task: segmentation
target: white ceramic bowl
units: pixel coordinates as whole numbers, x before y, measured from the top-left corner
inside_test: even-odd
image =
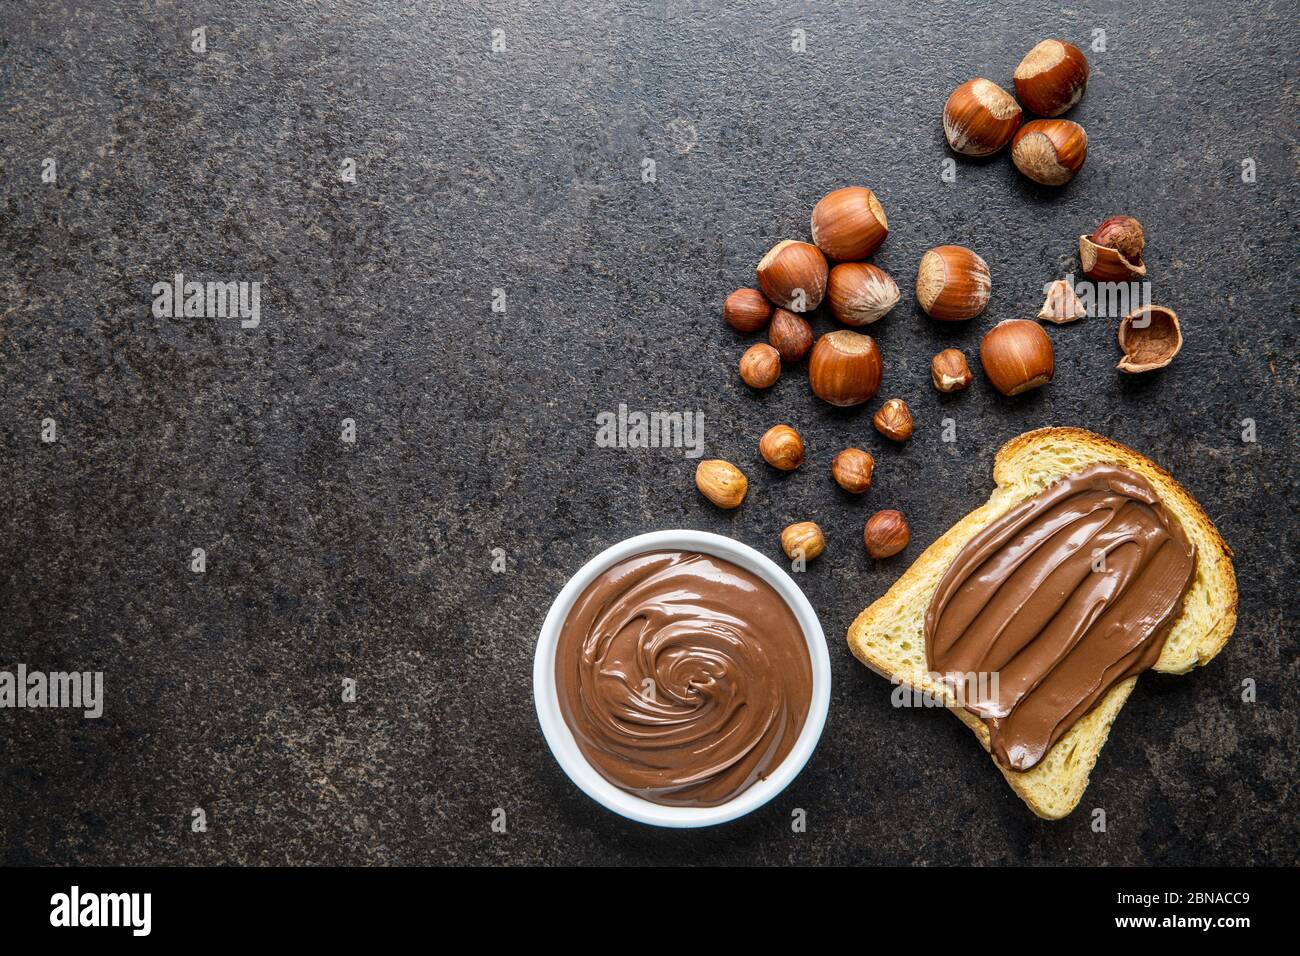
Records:
[[[783,569],[753,548],[725,536],[693,530],[666,530],[635,536],[610,547],[586,563],[562,589],[547,614],[537,646],[534,667],[535,704],[543,733],[557,761],[574,783],[592,799],[624,817],[652,825],[683,828],[721,824],[747,814],[775,797],[798,775],[813,752],[823,730],[830,699],[830,664],[824,636],[815,612],[800,589]],[[603,571],[632,555],[661,550],[695,551],[720,557],[752,572],[773,587],[792,609],[807,641],[812,670],[812,696],[806,720],[792,750],[767,779],[758,781],[728,802],[712,807],[683,807],[663,805],[642,799],[609,783],[585,759],[563,717],[556,688],[555,658],[561,627],[578,595]]]

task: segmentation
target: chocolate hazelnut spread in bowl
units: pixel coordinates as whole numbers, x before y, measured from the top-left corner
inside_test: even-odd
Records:
[[[613,811],[642,822],[673,827],[707,826],[736,818],[772,799],[799,773],[818,741],[829,705],[830,661],[817,617],[798,587],[782,569],[752,548],[720,535],[682,530],[641,535],[611,547],[584,566],[557,596],[543,627],[534,665],[535,702],[544,734],[562,768],[583,791]]]

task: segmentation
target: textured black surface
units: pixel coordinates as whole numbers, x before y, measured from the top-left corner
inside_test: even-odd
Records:
[[[0,711],[0,862],[1296,863],[1297,839],[1295,124],[1297,37],[1293,3],[1072,3],[1068,12],[1024,2],[750,6],[367,3],[6,3],[0,10],[1,318],[0,323],[0,666],[106,671],[106,716],[94,722],[64,711]],[[1211,666],[1186,677],[1147,676],[1121,714],[1078,812],[1061,823],[1035,820],[954,718],[891,708],[887,684],[851,659],[846,627],[930,541],[989,494],[993,453],[1008,437],[1048,423],[1088,426],[1153,456],[1203,502],[1236,552],[1242,604],[1237,634]],[[552,597],[586,558],[629,534],[677,526],[723,531],[777,557],[781,527],[811,517],[828,529],[829,551],[799,579],[824,621],[835,674],[831,716],[813,761],[785,794],[745,820],[710,832],[662,832],[616,819],[574,789],[551,758],[536,724],[531,693],[532,644]],[[887,360],[883,397],[904,396],[918,418],[918,435],[900,450],[873,433],[869,408],[839,413],[815,402],[797,370],[766,395],[750,395],[733,372],[744,342],[720,322],[720,304],[775,239],[805,236],[812,203],[831,188],[860,181],[878,190],[893,229],[876,261],[899,279],[904,301],[875,329]],[[1037,311],[1043,283],[1075,268],[1075,236],[1118,210],[1145,222],[1155,298],[1182,315],[1187,346],[1172,368],[1146,378],[1120,377],[1111,318],[1051,329],[1059,365],[1050,387],[1013,401],[996,396],[981,375],[964,395],[940,398],[928,382],[928,357],[949,344],[974,352],[991,324]],[[1007,85],[1018,58],[1042,36],[1071,38],[1090,52],[1093,80],[1074,117],[1090,131],[1090,158],[1074,184],[1052,192],[1022,180],[1006,159],[957,163],[957,182],[942,182],[941,105],[950,88],[976,74]],[[594,417],[622,403],[639,410],[703,410],[708,455],[736,460],[752,478],[747,505],[724,515],[698,497],[681,451],[597,449]],[[915,308],[911,280],[923,249],[944,242],[970,244],[990,261],[996,289],[988,311],[964,328],[939,328]],[[262,323],[152,317],[150,286],[180,270],[192,278],[263,281]],[[865,515],[893,505],[910,516],[914,543],[900,559],[870,563],[859,541]],[[811,455],[802,473],[778,478],[757,460],[757,437],[777,420],[802,429]],[[851,442],[877,454],[877,483],[860,502],[829,484],[829,457]],[[187,569],[192,548],[207,549],[206,575]],[[344,677],[358,680],[359,702],[340,702]],[[338,440],[343,417],[357,421],[356,445]],[[189,50],[196,26],[207,26],[207,54]],[[956,420],[958,442],[939,441],[941,418]],[[57,159],[58,183],[40,181],[43,158]],[[44,417],[58,421],[57,443],[39,441]],[[190,832],[193,808],[206,810],[209,832]],[[791,833],[792,809],[807,810],[807,833]],[[1243,679],[1257,681],[1258,703],[1240,702]],[[340,181],[343,158],[356,159],[357,183]],[[807,31],[807,53],[791,52],[792,29]],[[494,548],[508,554],[507,573],[491,573]],[[1258,181],[1241,183],[1242,159],[1254,159]],[[1107,833],[1088,827],[1096,807],[1106,809]],[[491,311],[493,288],[507,291],[507,312]],[[1242,419],[1254,419],[1259,441],[1242,442]]]

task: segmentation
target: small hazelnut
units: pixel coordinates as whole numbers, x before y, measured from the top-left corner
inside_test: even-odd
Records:
[[[1022,117],[1021,107],[1009,93],[987,79],[978,77],[960,85],[949,97],[942,112],[945,136],[952,149],[961,154],[976,157],[989,156],[1001,150],[1011,139],[1020,125]]]
[[[1125,354],[1117,366],[1124,373],[1140,373],[1162,368],[1170,364],[1181,348],[1182,338],[1178,317],[1172,309],[1155,305],[1141,307],[1123,318],[1118,333],[1119,345]]]
[[[864,529],[864,542],[867,552],[872,558],[881,559],[893,556],[905,549],[910,539],[910,532],[906,521],[901,512],[894,510],[881,510],[874,514],[866,523]]]
[[[1054,353],[1051,341],[1044,329],[1032,320],[1014,319],[1001,322],[986,334],[980,344],[980,358],[986,374],[996,389],[1003,395],[1012,396],[1040,387],[1051,380],[1054,370]]]
[[[782,548],[787,557],[794,561],[798,559],[813,560],[825,550],[825,540],[822,530],[815,522],[807,521],[788,525],[781,534]]]
[[[1072,121],[1060,119],[1033,120],[1021,127],[1013,140],[1011,153],[1013,162],[1022,174],[1043,185],[1060,186],[1070,181],[1083,165],[1087,154],[1088,137],[1083,128]]]
[[[1086,316],[1086,309],[1076,294],[1072,285],[1067,279],[1060,279],[1049,285],[1044,303],[1037,316],[1038,319],[1060,324],[1071,322]]]
[[[762,343],[756,343],[746,350],[740,359],[739,368],[740,375],[745,384],[754,389],[765,389],[773,386],[780,377],[781,367],[780,353],[770,345]]]
[[[869,453],[857,448],[846,448],[836,455],[832,463],[832,474],[835,481],[846,491],[856,494],[860,494],[868,490],[871,484],[874,468],[874,459]]]
[[[895,441],[906,442],[913,434],[913,421],[910,411],[902,399],[890,399],[883,404],[874,415],[873,421],[876,428],[883,436]]]
[[[742,288],[731,293],[724,302],[723,312],[725,321],[738,331],[748,334],[758,331],[767,325],[772,315],[772,306],[764,296],[756,290],[748,288]]]
[[[937,390],[944,393],[951,393],[966,389],[972,381],[972,375],[964,355],[960,350],[950,348],[942,351],[933,357],[931,365],[932,381]]]
[[[711,459],[700,461],[697,467],[695,478],[696,485],[700,492],[715,505],[724,509],[734,509],[742,503],[747,491],[747,479],[737,467],[724,460]]]
[[[812,390],[821,399],[833,405],[847,407],[863,403],[874,397],[879,388],[883,372],[883,364],[879,348],[871,336],[847,330],[840,330],[824,334],[814,347],[809,367],[809,379]]]
[[[802,317],[779,307],[774,313],[769,329],[769,344],[778,351],[783,361],[790,363],[798,362],[804,358],[813,344],[813,333],[810,324]]]
[[[1097,245],[1115,249],[1125,258],[1135,263],[1141,262],[1144,248],[1144,233],[1140,222],[1134,217],[1123,215],[1116,215],[1103,220],[1090,238]]]
[[[821,199],[814,208],[811,218],[811,234],[816,245],[829,259],[837,261],[858,261],[868,258],[883,243],[888,231],[888,223],[883,209],[874,193],[866,187],[846,187],[831,192]]]
[[[762,437],[759,444],[760,454],[768,464],[782,471],[791,471],[797,469],[804,459],[804,443],[795,429],[787,425],[779,424],[769,429]]]
[[[931,249],[924,254],[919,265],[916,283],[916,296],[923,310],[934,319],[946,321],[958,321],[973,318],[985,309],[991,293],[991,276],[986,261],[967,247],[947,245]]]
[[[869,263],[845,262],[832,267],[829,276],[827,299],[832,313],[837,320],[846,325],[858,327],[870,324],[880,319],[899,301],[900,295],[896,282],[883,270]]]
[[[760,290],[776,305],[799,313],[811,311],[821,303],[827,285],[828,267],[825,257],[817,247],[808,243],[784,239],[773,247],[758,264],[756,272]]]
[[[1085,90],[1089,74],[1089,64],[1083,53],[1071,43],[1051,39],[1040,42],[1023,58],[1012,75],[1017,95],[1026,108],[1039,116],[1056,117],[1072,108],[1081,98]]]

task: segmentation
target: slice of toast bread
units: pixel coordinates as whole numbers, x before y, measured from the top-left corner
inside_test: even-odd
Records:
[[[925,550],[884,596],[865,609],[849,628],[848,643],[856,657],[879,674],[943,701],[977,736],[988,751],[989,733],[983,722],[956,703],[951,691],[929,678],[924,625],[926,611],[942,577],[966,543],[993,520],[1063,477],[1102,462],[1131,469],[1147,479],[1196,547],[1196,570],[1181,613],[1170,632],[1154,669],[1179,675],[1211,660],[1227,642],[1236,622],[1237,592],[1230,550],[1201,506],[1166,471],[1144,456],[1112,440],[1082,429],[1053,427],[1027,432],[1007,442],[996,455],[993,471],[996,487],[988,501],[959,521]],[[1040,763],[1024,773],[1007,769],[996,763],[1012,788],[1040,818],[1060,819],[1076,808],[1113,721],[1138,680],[1136,676],[1119,683],[1048,751]]]

